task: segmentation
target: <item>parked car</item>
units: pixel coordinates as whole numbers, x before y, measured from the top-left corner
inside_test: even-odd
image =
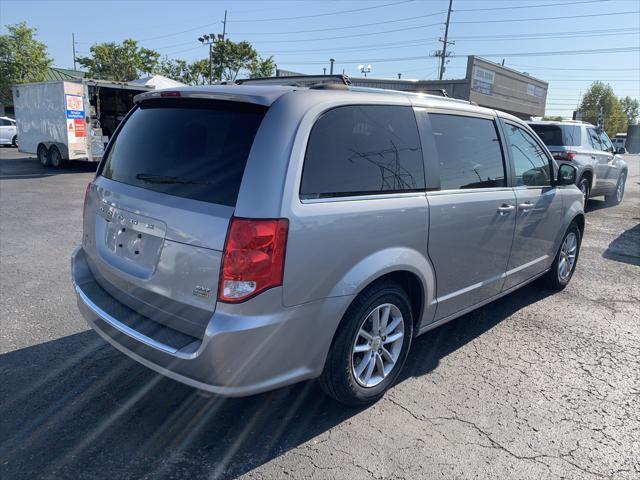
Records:
[[[575,186],[576,168],[567,163],[559,167],[527,124],[510,115],[451,99],[369,89],[304,88],[277,86],[213,86],[142,94],[111,140],[95,177],[86,189],[82,243],[72,256],[72,275],[80,309],[90,326],[107,341],[140,363],[195,388],[227,396],[251,395],[318,376],[326,393],[346,404],[364,404],[377,400],[398,378],[414,337],[507,294],[540,277],[556,291],[567,286],[576,266],[585,223],[581,193]]]
[[[577,184],[583,194],[585,205],[589,198],[604,195],[606,202],[612,205],[618,205],[623,199],[628,169],[626,163],[619,154],[627,152],[624,148],[616,149],[605,132],[599,130],[594,126],[585,122],[569,121],[558,122],[552,121],[536,121],[530,123],[531,128],[536,132],[551,152],[555,160],[561,163],[569,162],[578,169]]]
[[[6,117],[0,117],[0,145],[9,145],[17,147],[18,143],[16,123],[13,119]]]

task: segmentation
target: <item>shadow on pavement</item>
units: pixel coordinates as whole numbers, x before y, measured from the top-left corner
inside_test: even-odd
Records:
[[[190,388],[162,377],[143,367],[108,346],[92,330],[5,354],[0,359],[0,478],[122,478],[235,478],[285,453],[359,413],[361,409],[346,408],[325,397],[315,382],[307,382],[249,398],[229,399],[202,396]],[[437,367],[441,359],[487,331],[518,310],[547,296],[551,293],[533,284],[416,339],[409,356],[402,380],[427,374]]]
[[[13,180],[21,179],[40,178],[63,174],[86,173],[96,172],[98,164],[84,161],[69,161],[64,168],[58,169],[51,167],[43,167],[36,157],[24,157],[22,158],[2,158],[0,162],[0,179]]]
[[[585,213],[589,213],[595,211],[611,207],[611,205],[607,204],[606,201],[598,199],[591,199],[593,198],[589,199],[586,206],[585,207]]]
[[[606,250],[602,254],[603,258],[616,261],[640,266],[640,224],[637,224],[636,226],[627,230],[621,234],[614,240],[610,243]]]

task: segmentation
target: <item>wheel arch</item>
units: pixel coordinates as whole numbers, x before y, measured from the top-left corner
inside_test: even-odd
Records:
[[[576,184],[577,186],[583,180],[581,179],[587,178],[589,181],[589,190],[592,191],[593,189],[593,184],[594,174],[592,169],[590,168],[585,168],[581,173],[581,174]]]
[[[579,213],[573,217],[572,222],[575,222],[578,226],[580,230],[580,235],[581,239],[583,238],[585,226],[585,220],[586,222],[585,216],[583,213]]]
[[[394,247],[379,251],[363,259],[348,271],[342,279],[333,289],[330,296],[352,295],[354,299],[367,288],[376,283],[387,280],[393,280],[404,288],[411,300],[412,312],[414,316],[414,333],[418,331],[420,326],[428,317],[430,312],[429,305],[432,305],[435,292],[435,276],[434,271],[428,259],[422,254],[414,249],[399,247]]]

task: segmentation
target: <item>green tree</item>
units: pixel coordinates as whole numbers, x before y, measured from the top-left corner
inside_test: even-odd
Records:
[[[637,124],[640,113],[640,103],[637,99],[627,96],[619,99],[622,109],[627,117],[628,121],[628,124]]]
[[[184,59],[171,59],[164,57],[159,63],[154,72],[180,82],[190,85],[203,85],[208,83],[209,73],[209,63],[208,59],[197,60],[188,64]]]
[[[579,110],[582,114],[582,119],[593,124],[597,124],[598,117],[601,107],[604,114],[604,129],[608,135],[612,138],[619,132],[626,132],[627,128],[628,119],[618,99],[615,95],[612,87],[608,84],[597,81],[590,86],[588,91],[583,96]]]
[[[48,55],[46,45],[35,38],[37,30],[28,26],[25,22],[6,26],[8,34],[0,35],[0,97],[11,98],[10,88],[12,84],[42,81],[46,79],[47,72],[52,64],[52,60]]]
[[[544,121],[561,121],[563,120],[562,116],[545,116],[541,119]]]
[[[78,63],[89,70],[90,77],[120,81],[130,81],[136,79],[145,74],[151,74],[157,67],[160,54],[154,50],[138,46],[137,40],[128,39],[119,44],[112,42],[97,44],[90,47],[90,56],[77,58]]]
[[[193,62],[189,64],[190,80],[189,84],[196,85],[203,85],[208,84],[209,80],[209,73],[210,69],[209,64],[209,59],[202,59]]]
[[[251,44],[247,41],[243,41],[236,43],[226,38],[226,40],[216,42],[213,48],[213,66],[214,80],[221,78],[223,80],[230,81],[234,81],[240,73],[251,77],[270,76],[273,72],[275,65],[272,57],[265,59],[261,58]]]

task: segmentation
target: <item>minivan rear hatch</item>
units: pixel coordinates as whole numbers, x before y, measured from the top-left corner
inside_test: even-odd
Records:
[[[84,221],[84,248],[90,268],[98,284],[119,302],[149,319],[200,339],[215,308],[222,252],[230,219],[233,213],[248,156],[267,107],[248,103],[197,98],[151,98],[142,102],[132,111],[111,143],[98,172],[94,186],[88,191]]]

